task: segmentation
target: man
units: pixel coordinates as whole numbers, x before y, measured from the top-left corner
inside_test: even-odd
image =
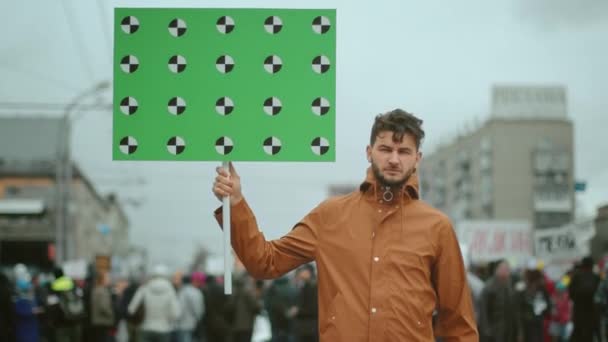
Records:
[[[232,246],[249,272],[256,278],[272,278],[277,277],[305,263],[315,260],[318,268],[319,322],[320,342],[354,341],[434,341],[435,335],[446,341],[477,341],[478,337],[462,258],[456,237],[448,218],[419,199],[416,171],[422,155],[419,149],[425,132],[421,129],[422,120],[400,109],[376,116],[366,154],[371,166],[360,189],[348,195],[329,199],[313,210],[284,237],[273,241],[267,241],[259,230],[254,215],[241,192],[240,178],[232,166],[230,175],[220,167],[213,188],[214,193],[219,199],[230,195],[232,234]],[[438,313],[438,323],[433,327],[432,318],[435,309]],[[216,211],[216,218],[221,222],[221,208]]]
[[[594,296],[601,280],[598,275],[593,272],[594,260],[590,257],[586,257],[581,260],[580,269],[573,274],[569,289],[569,295],[573,303],[573,314],[572,319],[574,327],[572,334],[572,341],[581,342],[593,342],[595,334],[600,339],[598,332],[600,326],[599,321],[599,313],[594,302]]]
[[[482,342],[516,342],[520,334],[519,329],[519,308],[516,293],[511,284],[511,274],[509,265],[507,261],[501,261],[497,263],[494,275],[487,283],[483,289],[480,298],[479,322],[481,339]]]
[[[191,284],[191,276],[186,275],[182,278],[180,287],[177,294],[182,311],[177,323],[177,342],[192,342],[195,328],[202,317],[204,313],[204,301],[202,292]]]
[[[87,341],[109,342],[113,340],[111,336],[111,331],[115,324],[115,315],[114,304],[112,296],[110,277],[108,271],[102,271],[97,273],[94,286],[90,298],[91,315],[90,319],[91,325],[91,334]]]
[[[56,342],[80,342],[82,335],[82,327],[86,314],[82,290],[75,285],[73,279],[65,275],[62,269],[58,267],[54,271],[55,280],[51,284],[51,291],[48,295],[46,300],[47,310],[54,332],[54,337]]]
[[[0,270],[0,341],[12,342],[16,341],[15,331],[17,319],[16,313],[13,304],[13,299],[14,293],[12,284],[8,277]]]
[[[290,282],[288,276],[283,276],[273,281],[271,285],[267,290],[264,300],[268,315],[272,336],[271,342],[288,342],[292,340],[293,316],[289,314],[294,307],[296,295],[295,289]]]
[[[222,287],[214,276],[208,276],[207,278],[206,287],[203,295],[205,299],[205,312],[203,319],[204,330],[207,342],[231,342],[231,323],[230,315],[228,311],[229,307],[228,298],[224,293]]]
[[[296,304],[294,312],[294,333],[296,342],[318,342],[318,302],[317,295],[318,291],[315,276],[315,271],[312,264],[306,264],[297,269],[296,278],[298,282],[298,291],[296,300]]]

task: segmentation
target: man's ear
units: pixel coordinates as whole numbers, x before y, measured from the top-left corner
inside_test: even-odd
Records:
[[[423,155],[421,151],[418,151],[417,153],[415,167],[417,170],[422,159]]]
[[[368,162],[372,163],[371,162],[371,153],[372,149],[370,145],[367,145],[366,150],[366,154]]]

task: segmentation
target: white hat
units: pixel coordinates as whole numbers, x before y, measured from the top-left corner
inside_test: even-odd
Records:
[[[14,266],[13,270],[15,277],[16,280],[22,280],[29,281],[31,280],[31,276],[27,268],[24,264],[19,263]]]
[[[526,269],[529,270],[537,270],[538,268],[538,262],[534,257],[527,262]]]
[[[168,277],[169,272],[168,267],[162,264],[158,264],[154,266],[151,272],[151,276],[162,277]]]

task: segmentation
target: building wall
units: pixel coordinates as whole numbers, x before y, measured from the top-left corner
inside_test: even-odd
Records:
[[[534,200],[537,187],[537,181],[535,177],[535,154],[544,146],[556,151],[563,151],[568,157],[568,170],[566,180],[569,191],[568,199],[570,206],[569,213],[572,220],[574,209],[574,199],[573,128],[571,122],[564,120],[493,120],[488,123],[488,134],[493,141],[494,156],[493,160],[494,172],[494,188],[495,218],[499,219],[522,218],[536,222]]]
[[[591,243],[591,253],[595,260],[599,260],[601,258],[605,256],[608,250],[608,204],[598,208],[596,220],[595,218],[595,224],[596,234]]]
[[[569,208],[566,223],[573,217],[574,205],[573,126],[568,120],[542,119],[490,119],[480,128],[455,140],[450,144],[442,146],[424,158],[421,165],[422,198],[446,213],[455,221],[469,219],[528,220],[534,224],[538,215],[535,205],[535,197],[539,188],[536,167],[538,150],[549,149],[550,153],[558,152],[567,157],[567,183]]]
[[[53,181],[48,177],[13,177],[0,178],[0,200],[5,199],[44,199],[46,210],[42,215],[37,215],[29,217],[23,216],[16,217],[4,216],[0,216],[0,240],[9,241],[45,241],[50,243],[54,242],[55,236],[55,225],[54,206],[57,193],[54,192]]]
[[[54,184],[54,180],[47,177],[8,177],[4,178],[0,178],[0,198],[15,197],[11,194],[12,188],[19,188],[23,192],[28,192],[33,188],[49,188]]]
[[[93,260],[96,255],[117,255],[126,256],[129,250],[128,229],[128,222],[118,203],[102,197],[97,193],[90,183],[79,178],[75,178],[70,189],[70,202],[68,209],[70,224],[67,234],[68,254],[68,259],[85,259],[89,261]],[[54,243],[56,239],[56,210],[57,196],[54,179],[48,176],[25,176],[0,177],[0,199],[19,198],[44,199],[46,211],[41,215],[12,217],[0,216],[0,241],[44,241],[48,243]],[[98,228],[101,223],[111,228],[109,234],[103,234]]]
[[[74,246],[72,258],[78,259],[83,258],[89,260],[93,260],[96,255],[126,255],[128,250],[128,223],[116,203],[100,196],[94,192],[92,192],[85,182],[75,180],[73,184],[73,201],[74,210],[72,213],[74,241]],[[109,228],[109,231],[105,231],[103,226]]]

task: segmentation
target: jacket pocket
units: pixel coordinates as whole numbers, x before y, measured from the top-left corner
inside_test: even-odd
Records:
[[[387,341],[402,341],[410,339],[421,342],[429,342],[433,341],[433,336],[431,320],[423,312],[423,303],[415,293],[405,293],[401,292],[401,297],[392,296],[389,306],[391,313],[386,319],[384,335]]]
[[[320,341],[323,342],[327,341],[330,342],[335,342],[340,341],[338,331],[338,322],[341,320],[339,316],[346,313],[342,309],[342,296],[339,291],[333,298],[330,303],[326,314],[325,319],[321,324],[319,329]]]
[[[396,249],[391,251],[391,265],[394,271],[394,277],[390,278],[389,291],[389,305],[391,313],[386,322],[385,337],[391,337],[391,342],[396,337],[415,333],[419,341],[432,341],[432,308],[436,299],[430,280],[430,271],[425,265],[422,258],[416,253],[403,249]]]
[[[425,265],[421,257],[416,253],[403,249],[394,249],[390,251],[390,261],[392,270],[395,278],[391,280],[401,287],[401,290],[424,290],[429,288],[430,284],[430,270]]]

